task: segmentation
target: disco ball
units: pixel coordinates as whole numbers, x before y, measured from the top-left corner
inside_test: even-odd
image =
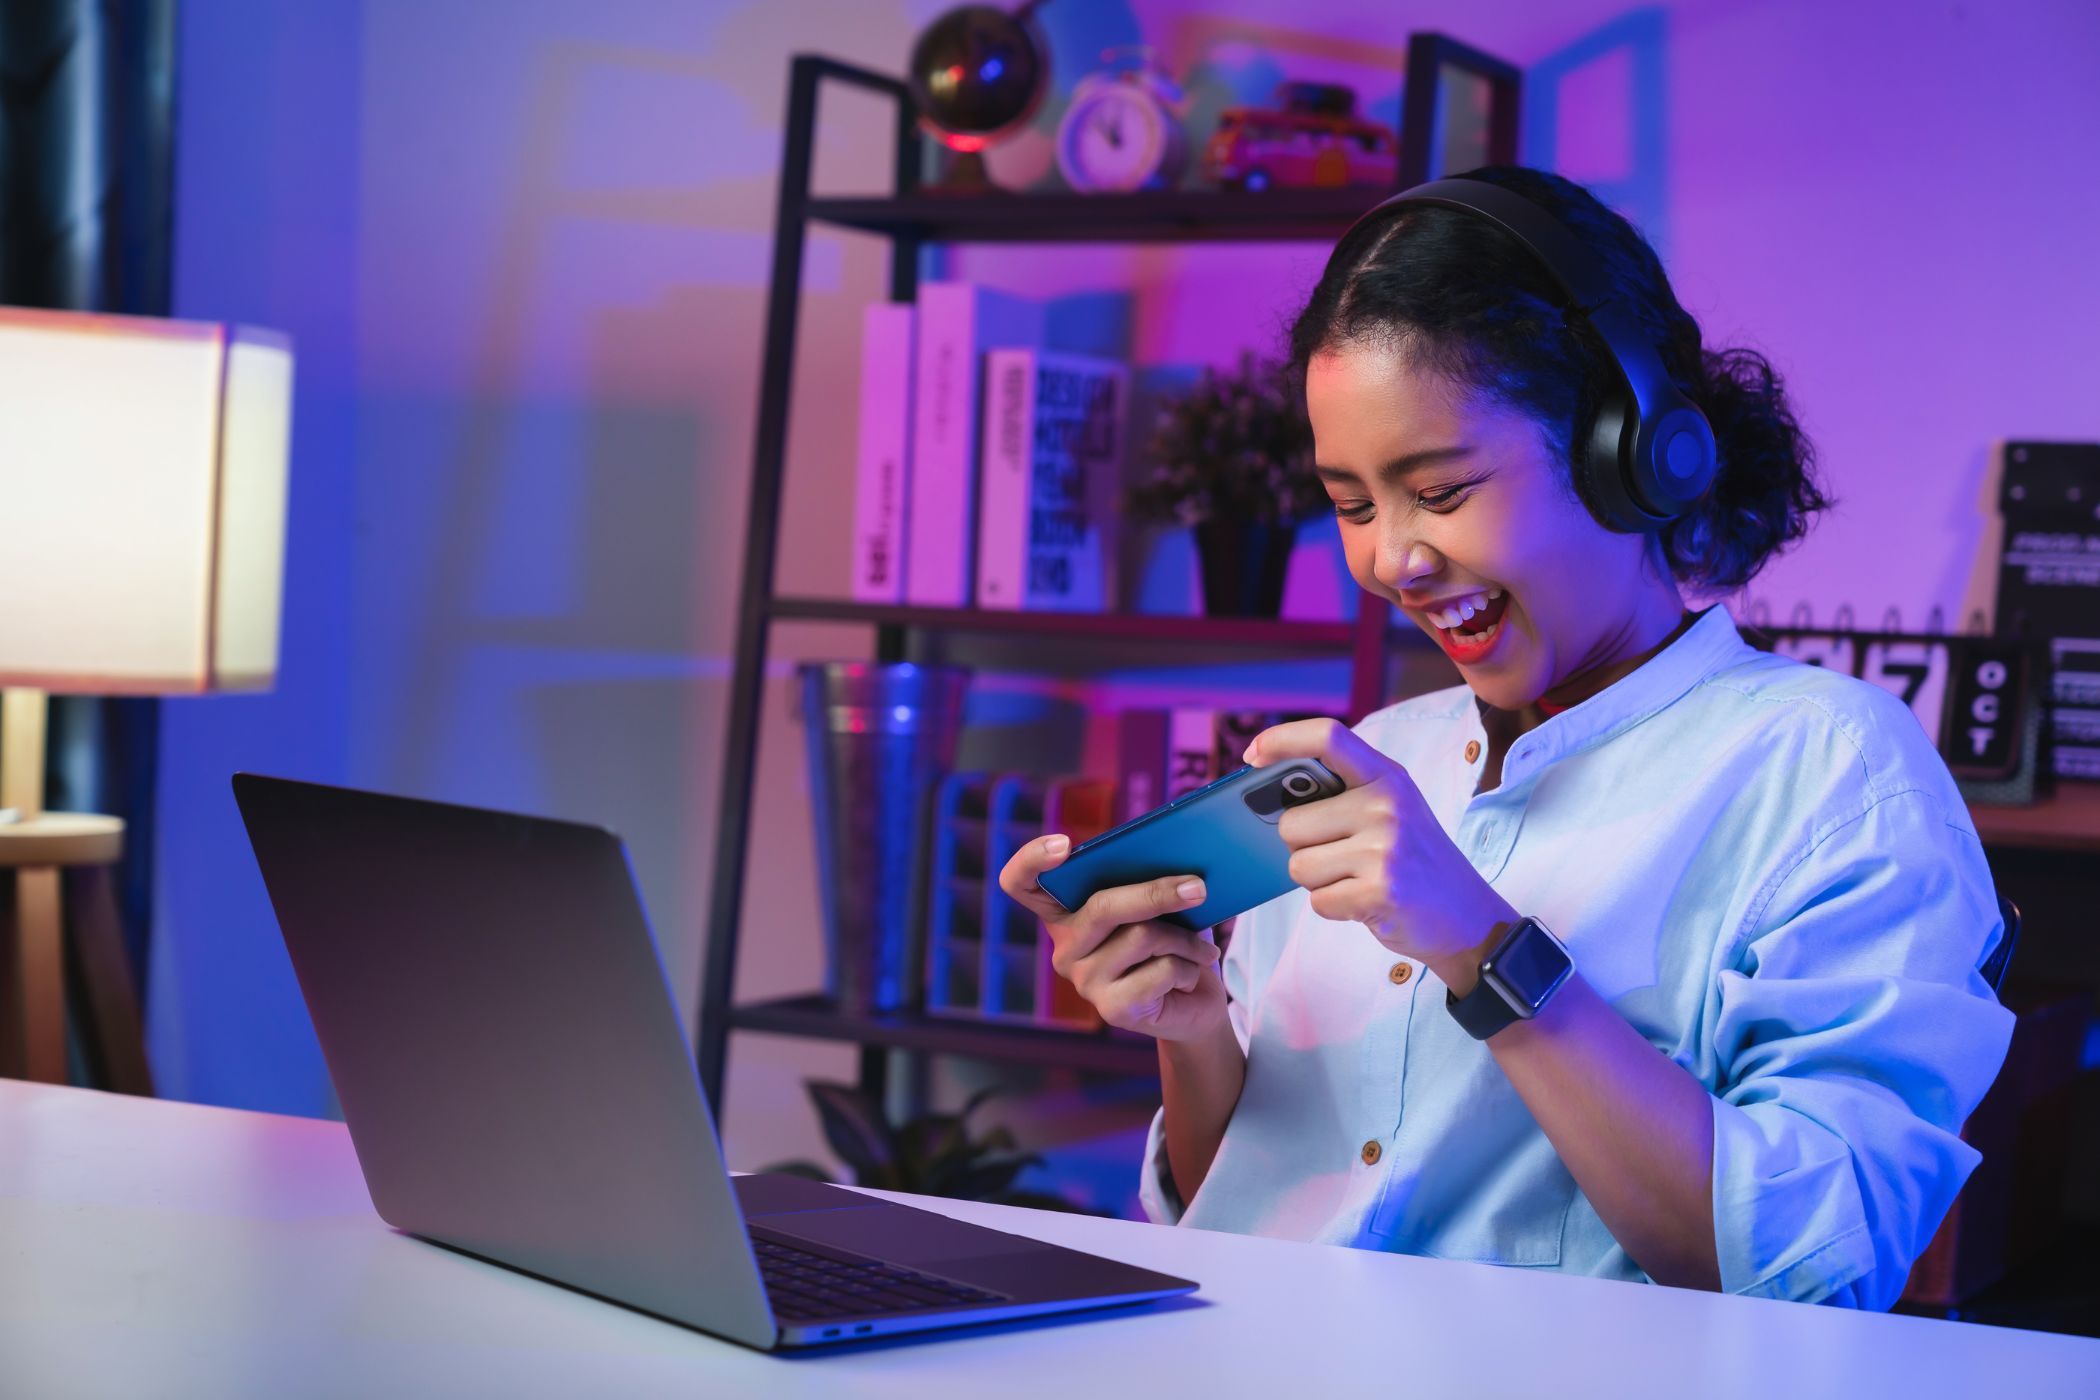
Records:
[[[1047,67],[1042,57],[1044,47],[1029,17],[1036,3],[1029,3],[1013,14],[989,4],[966,4],[936,18],[916,40],[908,67],[908,86],[923,128],[954,151],[974,153],[1029,121],[1047,86]]]

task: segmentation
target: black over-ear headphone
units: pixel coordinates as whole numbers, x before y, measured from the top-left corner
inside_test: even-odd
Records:
[[[1447,178],[1422,184],[1389,197],[1358,219],[1336,245],[1335,257],[1365,228],[1398,206],[1416,202],[1464,210],[1491,221],[1532,252],[1569,297],[1569,311],[1583,317],[1602,339],[1626,389],[1606,394],[1592,421],[1587,444],[1577,443],[1571,455],[1585,498],[1606,528],[1629,533],[1650,530],[1683,514],[1710,486],[1718,467],[1715,439],[1706,415],[1673,384],[1651,339],[1632,312],[1614,293],[1599,260],[1557,219],[1528,199],[1498,185],[1475,179]]]

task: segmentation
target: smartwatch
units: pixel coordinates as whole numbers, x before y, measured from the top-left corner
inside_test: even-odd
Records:
[[[1524,916],[1483,960],[1475,987],[1463,998],[1454,997],[1447,988],[1447,1010],[1475,1038],[1484,1041],[1517,1020],[1533,1018],[1573,972],[1573,960],[1564,945],[1537,919]]]

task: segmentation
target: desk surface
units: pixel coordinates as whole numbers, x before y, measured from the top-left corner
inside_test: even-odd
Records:
[[[917,1204],[1200,1280],[1195,1299],[1073,1320],[1038,1322],[790,1359],[751,1351],[396,1234],[373,1214],[344,1129],[337,1124],[0,1081],[0,1394],[31,1396],[717,1395],[1046,1396],[1359,1394],[1583,1397],[2014,1394],[2025,1400],[2100,1394],[2100,1341],[1840,1310],[950,1201]]]

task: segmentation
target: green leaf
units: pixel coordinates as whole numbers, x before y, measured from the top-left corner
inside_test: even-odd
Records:
[[[850,1086],[810,1080],[806,1088],[817,1110],[828,1145],[852,1168],[858,1185],[898,1190],[895,1142],[878,1103]]]
[[[806,1160],[794,1160],[769,1165],[759,1169],[762,1173],[792,1176],[828,1183],[834,1180],[827,1171],[817,1164]]]
[[[925,1181],[948,1161],[967,1155],[968,1145],[961,1115],[928,1113],[908,1121],[897,1129],[898,1161],[901,1174],[917,1181]]]
[[[1026,1155],[978,1164],[959,1174],[946,1194],[954,1198],[983,1200],[1006,1191],[1022,1170],[1041,1161],[1037,1154]]]

